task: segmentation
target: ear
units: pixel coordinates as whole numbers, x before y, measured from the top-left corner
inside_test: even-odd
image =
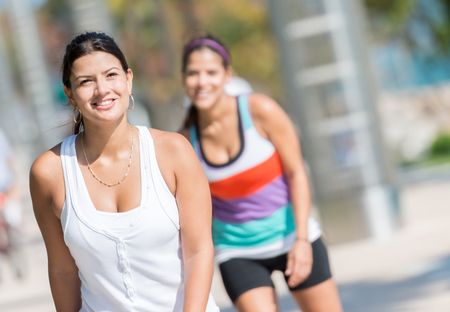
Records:
[[[133,77],[133,73],[131,69],[129,68],[126,72],[127,86],[129,94],[132,94],[132,87]]]
[[[64,87],[64,93],[68,99],[70,105],[74,108],[76,107],[75,100],[74,102],[72,91],[71,89],[65,86]]]
[[[183,88],[187,87],[186,86],[186,74],[184,73],[182,73],[181,78],[181,83]]]
[[[231,79],[233,75],[233,70],[231,66],[228,66],[227,70],[226,68],[226,75],[225,79],[226,83],[230,82]]]

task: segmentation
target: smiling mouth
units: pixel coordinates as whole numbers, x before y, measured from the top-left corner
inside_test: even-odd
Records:
[[[195,95],[198,97],[205,97],[209,96],[210,92],[200,92]]]
[[[112,103],[113,105],[114,100],[110,99],[108,100],[106,100],[98,102],[93,103],[93,106],[100,107],[106,107],[111,105]]]

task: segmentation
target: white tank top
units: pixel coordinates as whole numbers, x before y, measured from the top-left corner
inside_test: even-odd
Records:
[[[175,199],[164,180],[157,164],[152,137],[146,127],[139,127],[141,182],[141,205],[122,214],[97,211],[91,200],[77,161],[75,145],[76,135],[68,136],[62,143],[61,156],[64,175],[66,197],[61,217],[61,221],[65,242],[78,267],[81,283],[82,311],[153,311],[157,312],[170,311],[182,311],[184,299],[184,288],[182,254],[180,242],[180,231],[178,211]],[[219,311],[210,294],[206,311]]]

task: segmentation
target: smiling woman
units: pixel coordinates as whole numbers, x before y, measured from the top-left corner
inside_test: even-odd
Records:
[[[48,258],[50,283],[56,311],[218,311],[210,292],[213,266],[213,251],[211,233],[211,204],[207,181],[190,145],[181,135],[133,125],[128,122],[127,114],[131,99],[133,74],[124,56],[112,38],[102,33],[89,32],[77,36],[67,45],[62,67],[64,91],[76,113],[74,134],[36,159],[30,171],[30,189],[35,215],[45,242]]]
[[[227,94],[225,89],[231,78],[230,57],[227,48],[217,39],[209,35],[191,39],[184,47],[182,58],[183,81],[186,93],[192,103],[181,132],[189,139],[209,180],[213,207],[213,232],[215,255],[226,291],[239,311],[279,311],[270,273],[276,270],[282,271],[293,296],[303,311],[337,312],[342,310],[336,287],[332,278],[325,245],[322,239],[319,225],[309,214],[311,204],[308,182],[301,154],[299,141],[291,122],[286,114],[275,101],[265,95],[245,92],[236,96]]]

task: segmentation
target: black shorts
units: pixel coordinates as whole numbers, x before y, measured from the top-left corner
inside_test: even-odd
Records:
[[[286,268],[287,260],[287,253],[282,255],[271,258],[265,259],[234,258],[220,264],[219,267],[223,282],[228,295],[233,302],[242,294],[247,291],[254,288],[267,286],[274,287],[271,277],[272,272],[276,270],[284,272]],[[288,287],[292,291],[299,290],[311,287],[331,278],[331,273],[326,246],[320,237],[312,243],[313,261],[312,270],[308,278],[298,285],[294,287]]]

